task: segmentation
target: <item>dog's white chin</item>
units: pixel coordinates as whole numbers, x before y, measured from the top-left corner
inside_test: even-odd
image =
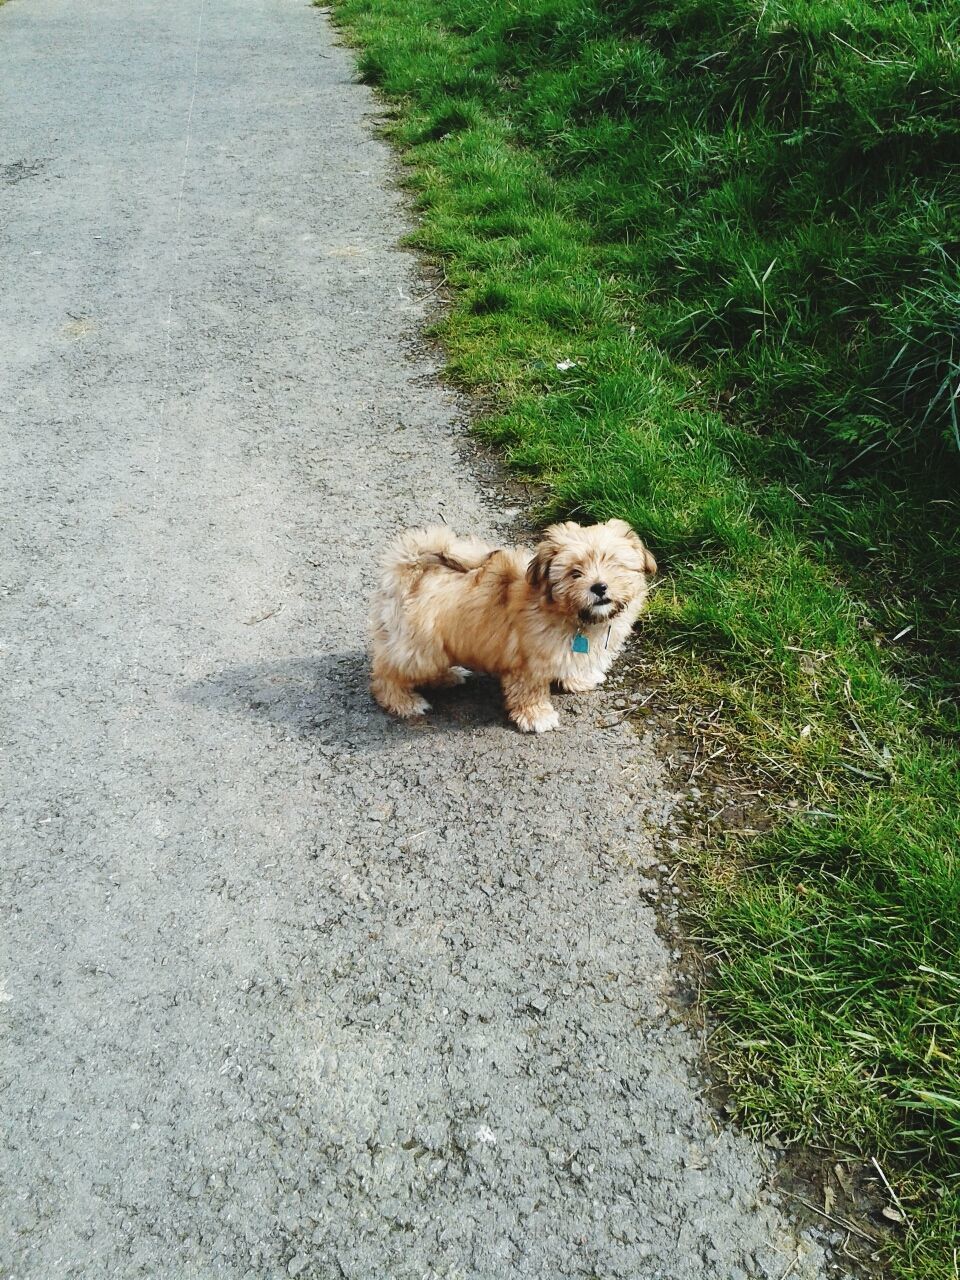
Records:
[[[612,602],[590,607],[582,611],[581,617],[592,624],[601,623],[609,620],[619,612],[619,606]]]

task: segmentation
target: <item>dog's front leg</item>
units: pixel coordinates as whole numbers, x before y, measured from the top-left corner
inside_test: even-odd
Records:
[[[581,675],[566,677],[561,682],[562,688],[566,691],[572,693],[583,693],[591,691],[600,686],[606,678],[606,673],[601,670],[595,670]]]
[[[559,717],[549,699],[549,683],[525,677],[507,676],[502,681],[506,707],[510,717],[522,731],[540,733],[556,729],[559,725]]]

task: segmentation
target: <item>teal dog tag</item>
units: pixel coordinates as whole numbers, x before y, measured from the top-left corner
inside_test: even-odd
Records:
[[[589,639],[579,632],[573,637],[572,644],[572,651],[576,653],[585,653],[589,652]]]

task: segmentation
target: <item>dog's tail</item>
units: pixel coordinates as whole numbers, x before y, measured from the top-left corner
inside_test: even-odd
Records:
[[[441,526],[403,532],[390,546],[385,556],[383,566],[389,575],[397,575],[408,584],[427,570],[437,568],[459,573],[465,573],[480,567],[496,549],[478,539],[459,537],[447,527]]]

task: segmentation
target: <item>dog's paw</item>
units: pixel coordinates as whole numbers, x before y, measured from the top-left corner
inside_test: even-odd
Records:
[[[459,686],[465,683],[469,673],[466,669],[458,666],[452,666],[435,679],[429,682],[432,686],[446,688]]]
[[[562,683],[563,690],[576,694],[589,692],[599,687],[606,678],[604,673],[598,673],[593,675],[576,678],[565,679]]]
[[[404,697],[396,699],[391,709],[395,715],[405,719],[417,718],[426,714],[431,709],[431,705],[422,695],[411,693]]]
[[[518,713],[515,717],[515,722],[521,731],[529,733],[543,733],[557,729],[560,723],[559,716],[554,708]]]
[[[457,666],[452,666],[432,677],[421,681],[425,686],[431,688],[447,688],[456,687],[464,684],[470,673],[467,669]]]

